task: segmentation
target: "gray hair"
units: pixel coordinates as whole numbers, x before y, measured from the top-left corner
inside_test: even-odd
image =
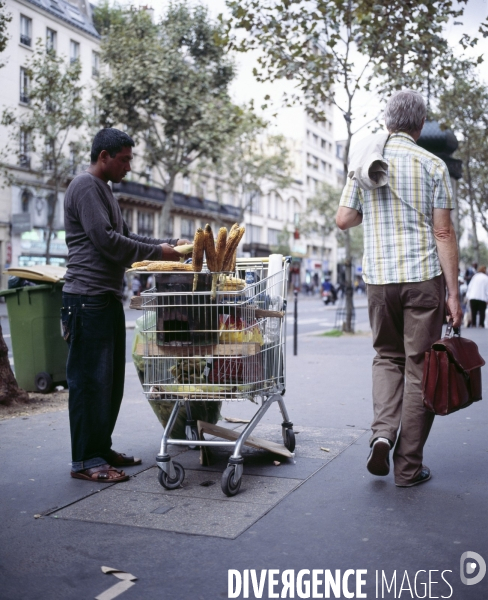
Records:
[[[412,133],[421,130],[427,113],[426,104],[421,94],[412,90],[407,89],[395,92],[388,100],[384,113],[385,124],[390,133],[401,132]]]

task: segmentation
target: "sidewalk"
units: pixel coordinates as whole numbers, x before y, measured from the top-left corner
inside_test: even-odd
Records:
[[[297,435],[296,463],[257,451],[246,453],[241,494],[229,499],[220,492],[220,477],[229,451],[217,452],[215,466],[200,468],[197,451],[184,451],[178,459],[188,472],[182,489],[168,492],[159,485],[153,466],[162,430],[143,395],[134,370],[128,369],[124,401],[114,437],[114,449],[143,457],[143,466],[126,470],[135,476],[128,484],[98,485],[69,478],[69,432],[67,411],[0,421],[2,544],[0,550],[0,597],[4,600],[85,600],[93,598],[119,581],[102,573],[102,565],[124,570],[139,578],[133,587],[119,597],[123,600],[150,600],[163,598],[215,600],[228,597],[228,569],[257,569],[277,569],[296,569],[341,570],[366,570],[362,592],[368,598],[397,598],[403,580],[403,598],[444,596],[459,600],[482,600],[488,596],[488,578],[473,587],[461,583],[459,574],[461,553],[475,551],[488,560],[487,514],[488,485],[487,452],[488,404],[485,400],[449,417],[437,418],[425,451],[425,463],[432,469],[433,479],[422,486],[406,489],[396,488],[391,474],[385,478],[374,478],[365,470],[371,413],[371,338],[364,336],[329,338],[309,335],[301,337],[299,357],[288,354],[286,404]],[[255,434],[278,442],[281,434],[279,412],[272,406]],[[223,403],[222,415],[249,419],[257,408],[249,402]],[[487,330],[467,330],[462,333],[476,341],[483,356],[488,357]],[[381,589],[382,571],[390,584],[396,570],[396,595]],[[416,574],[417,594],[408,593],[405,571],[413,589]],[[488,391],[488,368],[483,369],[484,389]],[[354,590],[355,574],[351,575],[349,589]],[[376,593],[376,570],[379,574],[380,588]],[[263,598],[270,597],[266,581]]]

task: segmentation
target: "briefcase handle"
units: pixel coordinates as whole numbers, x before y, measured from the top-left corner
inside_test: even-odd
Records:
[[[461,327],[454,328],[453,326],[453,322],[452,318],[449,318],[448,324],[445,335],[444,337],[449,338],[453,337],[455,335],[460,336],[461,334]]]

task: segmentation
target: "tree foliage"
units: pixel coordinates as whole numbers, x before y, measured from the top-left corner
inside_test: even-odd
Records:
[[[480,263],[480,245],[476,229],[478,221],[488,233],[488,139],[486,134],[488,127],[488,87],[480,78],[479,73],[469,61],[455,61],[452,75],[444,85],[439,97],[437,117],[443,126],[451,128],[458,138],[460,144],[456,154],[463,162],[463,178],[459,183],[458,197],[462,206],[465,208],[471,222],[473,250],[476,262]]]
[[[234,200],[240,211],[239,222],[243,222],[244,214],[248,210],[252,211],[257,199],[269,190],[270,184],[273,191],[277,192],[286,188],[292,183],[292,165],[289,148],[284,137],[280,135],[273,135],[269,133],[269,123],[255,114],[253,106],[240,109],[240,116],[238,125],[233,135],[229,139],[219,159],[215,165],[215,171],[225,190]]]
[[[259,81],[286,79],[294,82],[297,91],[286,98],[287,103],[301,102],[312,117],[318,121],[327,119],[326,107],[328,103],[335,104],[345,119],[347,130],[344,158],[344,177],[346,176],[351,140],[354,134],[353,123],[358,108],[356,104],[358,91],[371,88],[373,84],[378,92],[386,95],[390,90],[407,86],[430,90],[431,82],[446,73],[449,67],[448,45],[442,30],[448,18],[461,16],[462,8],[455,8],[452,0],[390,0],[386,3],[374,0],[226,0],[233,17],[232,26],[245,31],[245,36],[234,44],[241,52],[258,48],[262,51],[255,74]],[[347,331],[352,320],[352,286],[350,232],[345,231],[346,257],[346,280]],[[461,7],[467,0],[460,0]]]
[[[167,191],[161,222],[166,223],[173,207],[173,194],[175,179],[178,173],[185,174],[194,160],[205,159],[214,162],[219,159],[229,137],[236,129],[239,119],[239,112],[229,99],[228,87],[234,77],[234,68],[227,54],[225,32],[222,24],[210,22],[206,7],[189,7],[185,2],[171,2],[161,21],[154,23],[148,10],[124,10],[122,21],[118,10],[102,40],[102,61],[109,67],[101,78],[99,87],[101,124],[105,126],[123,126],[142,146],[146,164],[157,169]]]
[[[3,111],[2,124],[10,126],[12,142],[19,153],[19,131],[28,136],[30,150],[36,153],[40,160],[37,170],[37,178],[42,187],[52,190],[48,198],[46,262],[50,263],[50,246],[59,194],[82,161],[87,152],[87,143],[80,131],[86,120],[82,97],[83,88],[80,82],[81,66],[79,61],[67,62],[66,58],[61,56],[50,50],[49,51],[39,42],[31,59],[27,62],[26,67],[29,78],[28,100],[29,110],[13,112],[8,110]]]
[[[0,0],[0,54],[5,50],[8,42],[9,37],[7,29],[8,25],[12,20],[12,15],[6,11],[6,0]],[[0,68],[6,64],[0,60]]]
[[[317,188],[314,195],[307,201],[307,211],[301,215],[299,226],[300,231],[307,235],[313,235],[320,236],[324,242],[326,237],[336,229],[335,217],[341,194],[341,190],[326,183],[321,183]]]

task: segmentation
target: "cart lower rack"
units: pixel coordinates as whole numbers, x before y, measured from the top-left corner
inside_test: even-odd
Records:
[[[236,272],[223,274],[178,272],[155,272],[155,287],[142,294],[144,349],[144,392],[151,403],[174,403],[162,437],[160,451],[156,458],[159,482],[165,489],[174,489],[180,486],[185,476],[184,467],[172,459],[168,452],[169,445],[196,447],[211,446],[228,446],[234,449],[222,477],[222,491],[229,496],[237,494],[240,488],[243,471],[242,447],[271,405],[277,401],[283,420],[281,425],[284,446],[292,453],[295,447],[294,432],[283,399],[286,387],[285,369],[286,313],[287,277],[290,259],[273,257],[273,262],[263,259],[242,259],[237,261]],[[243,401],[252,400],[260,406],[236,441],[201,440],[192,414],[192,405],[197,402]],[[170,439],[171,433],[182,410],[186,416],[185,439]]]

